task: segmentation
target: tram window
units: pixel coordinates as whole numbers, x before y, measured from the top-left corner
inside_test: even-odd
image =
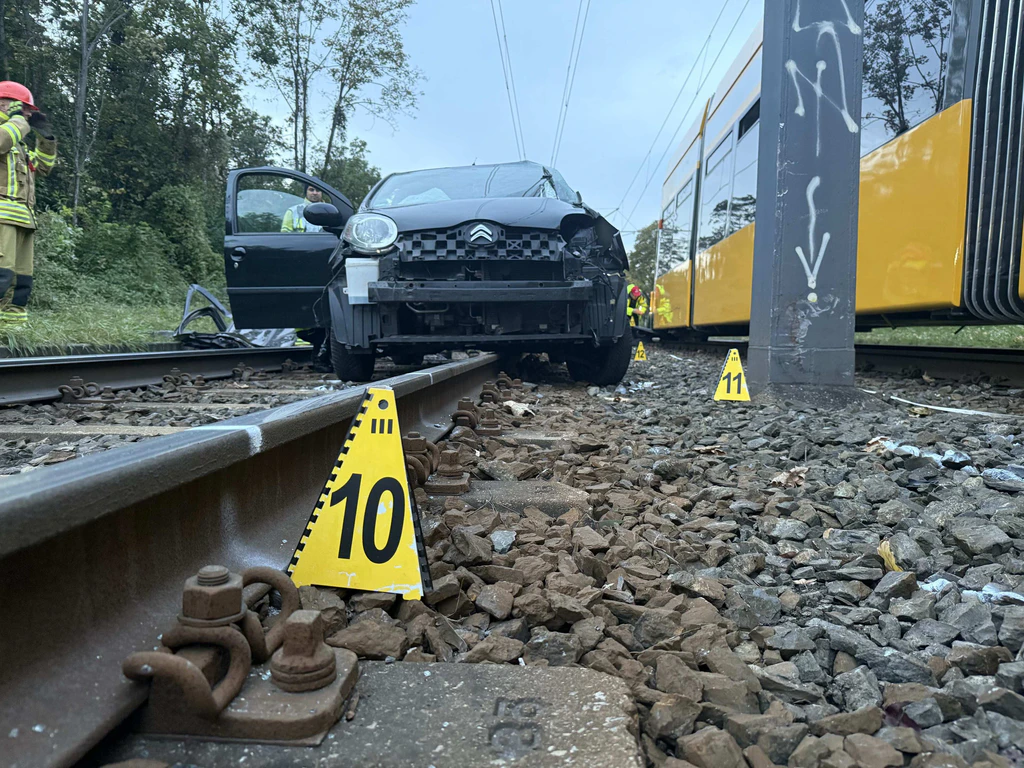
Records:
[[[947,0],[879,0],[866,14],[865,25],[861,151],[863,155],[923,122],[942,109],[950,44],[951,4]]]
[[[699,229],[699,250],[703,251],[715,244],[726,236],[728,223],[729,190],[732,174],[731,166],[733,133],[729,133],[728,137],[708,156],[702,193]]]
[[[743,135],[737,145],[735,163],[735,173],[731,200],[729,233],[735,232],[754,222],[756,210],[758,145],[759,139],[759,123],[754,122]]]
[[[738,135],[738,137],[741,141],[746,135],[759,121],[760,107],[760,102],[759,98],[743,117],[740,121]]]

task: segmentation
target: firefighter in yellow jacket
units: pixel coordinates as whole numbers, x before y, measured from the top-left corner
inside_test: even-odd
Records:
[[[35,105],[30,90],[17,82],[1,81],[0,86],[0,324],[19,325],[27,322],[27,306],[32,287],[35,221],[35,176],[45,175],[52,169],[56,159],[56,146],[54,134],[47,118]],[[36,134],[35,147],[31,149],[26,141],[33,130]]]

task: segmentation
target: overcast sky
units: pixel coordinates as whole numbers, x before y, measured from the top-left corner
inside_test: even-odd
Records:
[[[610,217],[631,247],[633,231],[657,218],[665,164],[693,119],[696,106],[687,111],[695,95],[708,97],[760,19],[764,0],[591,0],[557,167],[588,204],[607,215],[619,205],[720,12],[725,8],[711,41],[646,165],[622,206],[631,223],[617,213]],[[420,0],[411,10],[405,33],[405,45],[413,63],[426,75],[418,108],[413,115],[400,117],[397,130],[363,115],[354,119],[350,133],[367,140],[372,161],[385,173],[416,168],[511,161],[518,158],[489,0]],[[527,156],[533,160],[549,163],[579,0],[501,0]],[[696,95],[703,68],[706,84]],[[668,147],[667,159],[657,162]]]

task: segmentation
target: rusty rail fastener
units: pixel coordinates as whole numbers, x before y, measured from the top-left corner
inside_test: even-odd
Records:
[[[283,645],[271,656],[271,679],[277,687],[286,692],[300,692],[317,690],[326,686],[335,680],[337,674],[335,653],[324,641],[324,627],[320,612],[311,610],[299,610],[289,616],[287,620],[278,624],[283,627]]]
[[[230,572],[226,567],[219,565],[209,565],[202,567],[196,575],[186,580],[182,595],[182,611],[177,618],[181,625],[195,627],[208,627],[227,626],[242,620],[246,614],[246,609],[243,599],[243,580],[241,575]]]
[[[510,390],[513,386],[513,380],[505,371],[500,371],[495,383],[500,390]]]
[[[493,382],[487,382],[482,385],[480,397],[481,404],[492,404],[500,402],[502,398],[501,392],[497,385]]]
[[[460,426],[475,429],[479,422],[479,414],[477,406],[469,399],[462,399],[458,401],[457,409],[452,415],[452,419],[455,426]]]
[[[503,431],[501,423],[497,418],[494,408],[485,408],[484,415],[475,431],[478,435],[487,436],[496,436],[501,435]]]
[[[164,634],[162,641],[167,650],[136,652],[127,657],[122,666],[123,675],[133,680],[145,680],[155,678],[169,679],[179,687],[193,713],[205,719],[215,720],[240,691],[251,669],[251,654],[248,642],[234,627],[218,626],[198,627],[178,625]],[[214,645],[226,648],[230,656],[227,674],[212,688],[202,671],[188,660],[171,652],[182,647],[195,644]]]
[[[402,442],[409,478],[415,487],[421,486],[427,479],[433,470],[430,452],[427,445],[427,440],[417,432],[411,432],[402,438]]]
[[[274,626],[265,633],[259,618],[255,612],[248,610],[241,622],[240,629],[250,645],[253,661],[257,663],[262,663],[271,658],[272,654],[283,644],[286,631],[286,623],[292,614],[298,612],[301,606],[300,596],[297,588],[286,573],[269,567],[255,567],[244,570],[241,576],[243,586],[249,586],[253,584],[266,584],[278,591],[282,599],[281,608]]]
[[[100,392],[100,388],[98,384],[94,382],[85,382],[80,376],[72,376],[67,385],[59,385],[58,390],[61,395],[61,403],[75,403],[87,398],[96,397]]]
[[[437,471],[425,484],[424,489],[428,494],[443,495],[458,495],[469,491],[469,473],[464,471],[459,460],[459,452],[454,450],[446,450],[441,453],[441,461]]]

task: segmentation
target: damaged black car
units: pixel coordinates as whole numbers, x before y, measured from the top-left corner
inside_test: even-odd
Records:
[[[600,384],[618,383],[630,363],[632,337],[626,315],[626,254],[618,231],[580,199],[557,171],[531,161],[425,170],[393,174],[378,182],[355,214],[342,195],[310,178],[321,191],[305,198],[301,213],[307,228],[342,239],[323,262],[326,270],[318,301],[309,301],[312,294],[302,289],[283,292],[281,296],[304,297],[314,316],[295,317],[288,325],[326,328],[332,366],[340,379],[362,381],[370,379],[378,353],[408,364],[441,350],[467,349],[547,353],[553,361],[565,360],[574,379]],[[229,184],[227,262],[230,258],[231,196],[239,184]],[[228,266],[229,295],[235,308],[231,283],[237,269]],[[237,324],[256,318],[244,318],[234,309]],[[232,240],[232,248],[246,247]]]

